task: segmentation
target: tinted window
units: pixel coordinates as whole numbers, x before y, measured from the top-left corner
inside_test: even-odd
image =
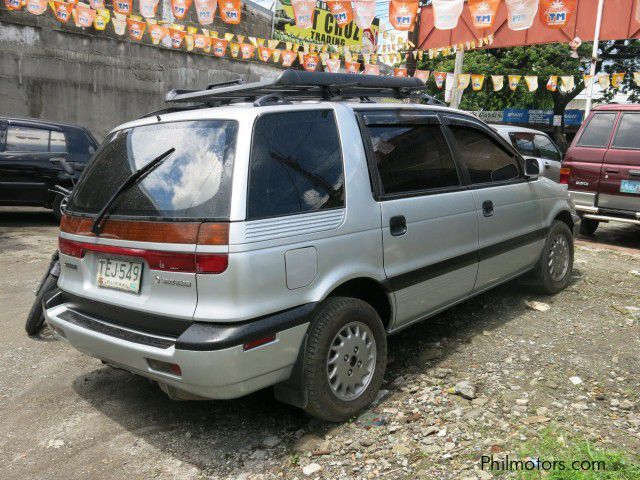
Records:
[[[92,141],[89,137],[84,131],[77,129],[70,129],[66,132],[69,138],[69,152],[76,154],[83,155],[82,159],[87,161],[88,157],[95,152],[95,148]]]
[[[252,219],[299,213],[344,206],[344,178],[341,148],[333,112],[316,110],[312,111],[271,114],[260,117],[255,124],[251,154],[249,178],[248,209],[248,218]]]
[[[524,156],[560,161],[561,157],[559,152],[550,138],[545,135],[531,132],[513,132],[509,134],[515,148]]]
[[[608,145],[614,122],[617,114],[615,113],[595,113],[584,130],[577,144],[579,146],[603,147],[607,147]]]
[[[614,147],[619,148],[640,149],[640,114],[624,114],[620,122],[613,144]]]
[[[231,198],[231,184],[237,129],[237,122],[222,120],[208,120],[165,123],[142,126],[114,132],[103,143],[75,189],[68,208],[73,212],[95,214],[102,208],[127,177],[147,164],[153,159],[171,148],[176,148],[162,163],[139,183],[122,193],[114,205],[113,215],[142,216],[158,216],[166,218],[228,218]]]
[[[460,184],[455,164],[443,134],[439,125],[377,125],[368,127],[372,141],[376,164],[382,181],[383,193],[388,194],[393,194],[456,186]]]
[[[475,128],[454,125],[449,127],[453,133],[457,144],[457,149],[468,170],[470,178],[472,184],[505,181],[519,177],[519,170],[517,160],[512,156],[487,134]]]
[[[67,148],[66,143],[65,136],[63,132],[55,131],[51,131],[50,142],[50,152],[57,153],[63,153],[67,152]]]
[[[27,127],[10,125],[7,132],[6,147],[6,151],[11,152],[49,152],[49,130]]]

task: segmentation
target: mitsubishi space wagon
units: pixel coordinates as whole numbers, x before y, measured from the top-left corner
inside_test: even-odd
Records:
[[[490,127],[467,113],[438,106],[407,103],[375,103],[377,97],[409,98],[424,85],[417,79],[286,71],[277,78],[250,84],[225,84],[198,91],[171,91],[166,98],[174,106],[116,128],[104,140],[69,201],[61,223],[59,242],[61,269],[58,291],[45,300],[46,320],[56,335],[87,355],[153,380],[173,399],[231,399],[271,386],[277,398],[328,421],[345,421],[374,401],[384,378],[388,336],[520,275],[531,273],[542,291],[553,295],[568,286],[573,264],[573,232],[578,220],[566,187],[540,176],[537,162],[527,162]]]

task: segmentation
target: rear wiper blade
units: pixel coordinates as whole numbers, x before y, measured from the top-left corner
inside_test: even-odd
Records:
[[[153,159],[143,167],[133,173],[124,181],[97,215],[91,227],[91,231],[97,236],[99,236],[102,230],[103,222],[110,212],[118,197],[125,191],[136,184],[157,167],[176,150],[172,147],[163,153]]]

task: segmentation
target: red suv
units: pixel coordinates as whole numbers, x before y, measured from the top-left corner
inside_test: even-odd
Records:
[[[595,108],[578,132],[568,151],[562,164],[560,183],[567,184],[576,208],[582,219],[580,233],[593,234],[600,223],[613,221],[640,225],[640,105],[605,105]]]

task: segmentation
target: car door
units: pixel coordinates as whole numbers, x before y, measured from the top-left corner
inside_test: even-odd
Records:
[[[51,164],[52,155],[50,151],[51,129],[29,126],[23,123],[9,122],[7,126],[5,146],[0,162],[0,189],[2,193],[2,203],[16,205],[45,205],[49,196],[48,189],[52,181],[52,176],[56,176],[61,167]]]
[[[437,115],[428,111],[388,110],[368,110],[361,113],[361,122],[367,147],[375,195],[381,208],[384,267],[390,289],[395,296],[396,316],[393,328],[397,328],[435,312],[470,294],[474,284],[477,268],[478,224],[473,194],[463,185],[460,169],[450,150]]]
[[[607,209],[627,211],[631,213],[640,212],[640,113],[632,112],[623,112],[620,118],[610,147],[607,151],[602,165],[598,199],[598,206]]]
[[[86,130],[79,128],[72,127],[64,129],[68,144],[67,147],[69,154],[69,159],[71,162],[78,175],[83,171],[91,157],[95,153],[97,145],[94,139],[90,136]]]
[[[528,181],[524,176],[520,157],[513,151],[490,129],[470,119],[448,115],[445,120],[457,156],[463,163],[476,207],[479,230],[479,268],[474,290],[483,290],[525,271],[534,266],[540,255],[545,233],[542,224],[541,208],[535,190],[534,182]]]

